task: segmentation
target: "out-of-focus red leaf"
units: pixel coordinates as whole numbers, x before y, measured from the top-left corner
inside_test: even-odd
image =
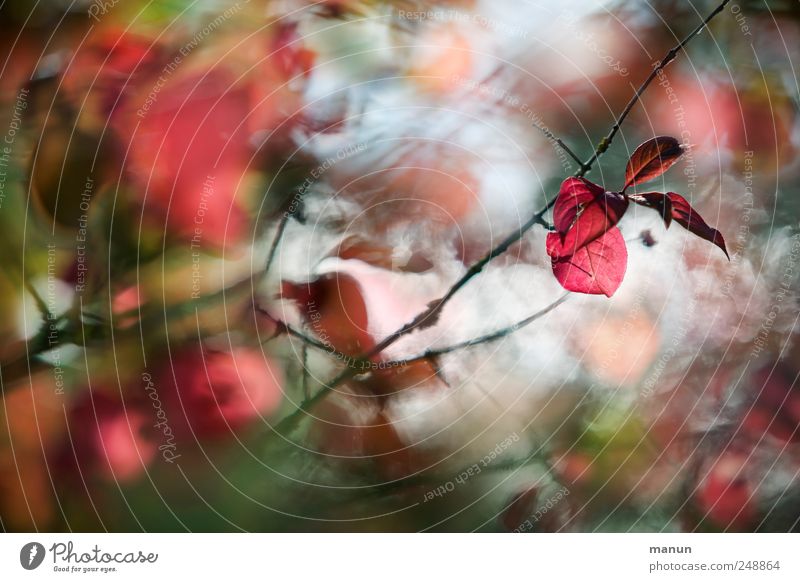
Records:
[[[359,381],[358,385],[366,388],[372,395],[389,396],[407,389],[412,389],[429,385],[435,382],[441,383],[438,377],[435,365],[430,360],[419,360],[392,368],[372,370],[371,374],[364,379]]]
[[[412,447],[404,442],[391,420],[384,413],[379,413],[370,423],[362,427],[363,454],[368,459],[373,462],[381,475],[389,479],[400,479],[410,476],[418,469],[414,461],[414,456]]]
[[[424,452],[406,443],[396,429],[396,425],[383,413],[374,409],[375,403],[369,399],[348,397],[346,386],[343,391],[321,402],[314,412],[314,420],[309,431],[309,443],[322,455],[333,457],[328,461],[336,464],[338,470],[362,474],[366,471],[376,472],[383,479],[402,479],[419,471],[430,463]]]
[[[347,238],[340,243],[336,256],[345,260],[354,259],[360,260],[373,266],[389,270],[394,269],[393,256],[393,249],[388,246],[374,244],[360,237],[354,235]]]
[[[664,136],[658,136],[647,141],[638,146],[631,156],[626,168],[624,192],[628,187],[651,180],[666,172],[684,153],[684,149],[678,140],[672,137]]]
[[[110,395],[101,389],[84,392],[70,412],[68,420],[70,437],[58,455],[58,462],[65,471],[79,470],[78,474],[97,473],[108,479],[131,481],[141,476],[158,452],[158,445],[153,432],[147,410],[138,408],[135,400],[124,401],[117,395]]]
[[[321,401],[314,411],[312,421],[308,431],[307,440],[309,446],[322,455],[338,457],[354,457],[359,458],[363,453],[363,436],[360,424],[364,422],[362,418],[373,418],[376,413],[373,400],[364,398],[354,399],[347,386],[344,386],[341,392],[334,393],[329,397]]]
[[[407,272],[420,273],[428,271],[433,268],[433,263],[421,253],[413,253],[404,263],[395,257],[393,247],[381,245],[353,234],[340,243],[336,256],[346,260],[355,259],[360,260],[373,266],[389,270]]]
[[[670,200],[672,208],[672,218],[692,233],[716,245],[725,253],[726,257],[730,258],[728,254],[722,234],[720,232],[706,224],[698,212],[694,210],[685,198],[678,194],[669,191],[666,195]]]
[[[164,46],[155,39],[115,28],[99,28],[94,30],[65,66],[62,76],[60,94],[84,116],[88,114],[100,117],[93,122],[105,122],[119,104],[134,93],[138,84],[149,75],[159,70],[166,64]]]
[[[657,192],[651,192],[630,197],[633,201],[643,206],[657,210],[662,217],[667,228],[670,226],[673,216],[672,202],[666,194]]]
[[[547,251],[552,260],[552,266],[555,277],[564,288],[570,291],[589,294],[602,294],[611,297],[623,280],[627,264],[627,251],[623,237],[618,228],[612,227],[606,233],[578,250],[573,254],[572,249],[564,246],[558,233],[549,233],[547,239]]]

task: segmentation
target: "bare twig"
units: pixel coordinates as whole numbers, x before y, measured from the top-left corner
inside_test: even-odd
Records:
[[[677,45],[668,51],[666,55],[659,62],[647,78],[638,88],[609,132],[600,142],[591,158],[584,164],[576,176],[581,177],[589,171],[595,162],[609,147],[624,121],[638,102],[644,92],[663,69],[674,60],[678,53],[696,36],[703,30],[713,18],[723,10],[730,0],[723,0],[717,8],[709,14],[703,22],[699,25]]]
[[[554,302],[542,309],[520,321],[512,325],[488,334],[442,348],[435,348],[428,350],[424,353],[410,358],[399,360],[381,362],[377,364],[379,369],[384,367],[391,368],[450,353],[463,349],[477,346],[482,344],[489,343],[510,335],[539,319],[554,309],[567,300],[571,293],[567,292]]]
[[[533,123],[533,126],[540,130],[548,139],[554,142],[575,161],[580,169],[584,169],[584,162],[559,138],[554,135],[551,131],[544,127]]]
[[[419,356],[395,362],[383,362],[384,366],[407,364],[446,353],[492,341],[510,334],[526,326],[554,309],[568,298],[570,294],[565,292],[558,300],[534,314],[508,327],[468,341],[445,348],[431,350]],[[283,419],[275,428],[277,432],[282,433],[293,430],[304,414],[311,409],[331,391],[342,383],[358,373],[360,369],[354,366],[349,366],[332,379],[313,396],[301,403],[298,409]],[[383,350],[380,346],[386,344],[389,339],[396,334],[392,334],[367,354],[358,359],[367,360]]]
[[[550,229],[549,224],[544,221],[542,217],[547,209],[537,213],[517,231],[510,235],[490,251],[481,259],[475,263],[454,283],[443,297],[430,303],[427,309],[411,321],[388,336],[371,350],[356,360],[368,360],[381,352],[405,335],[414,330],[434,325],[443,308],[462,287],[483,270],[486,265],[498,256],[506,252],[510,247],[521,239],[523,234],[529,230],[534,224],[541,224]],[[299,332],[287,327],[291,334],[312,345],[319,343]],[[326,350],[331,351],[330,346],[325,346]]]
[[[51,313],[47,304],[32,284],[28,278],[23,276],[24,278],[24,285],[29,294],[32,296],[43,319],[46,325],[48,321],[55,319],[54,315]]]

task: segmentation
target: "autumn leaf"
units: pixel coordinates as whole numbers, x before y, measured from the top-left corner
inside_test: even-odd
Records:
[[[623,280],[627,264],[627,251],[623,237],[618,228],[613,227],[602,235],[573,253],[571,248],[565,247],[559,233],[549,233],[547,239],[547,253],[551,258],[553,271],[556,278],[563,287],[570,291],[588,294],[603,294],[609,297],[613,295]]]
[[[617,193],[605,193],[603,197],[592,202],[583,209],[572,227],[563,238],[564,248],[570,249],[574,252],[596,240],[617,224],[628,207],[628,199]]]
[[[684,153],[684,147],[674,137],[660,136],[651,139],[638,146],[631,156],[626,167],[624,191],[631,186],[651,180],[666,172]]]
[[[562,183],[554,209],[554,220],[556,229],[560,234],[563,247],[576,252],[581,248],[598,238],[618,223],[628,206],[628,198],[619,193],[609,192],[587,180],[579,178],[569,178]]]
[[[709,226],[703,219],[697,211],[693,209],[685,198],[678,194],[669,191],[666,195],[670,200],[672,208],[672,218],[682,226],[694,234],[718,246],[725,254],[728,259],[730,259],[722,234],[717,230]]]

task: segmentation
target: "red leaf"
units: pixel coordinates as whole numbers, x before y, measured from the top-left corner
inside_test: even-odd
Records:
[[[669,228],[673,217],[672,203],[669,197],[665,194],[657,192],[651,192],[633,196],[630,198],[635,202],[646,207],[656,209],[664,220],[666,227]]]
[[[665,136],[661,136],[650,139],[638,146],[629,159],[626,169],[624,192],[628,187],[651,180],[666,172],[684,153],[684,149],[676,138]]]
[[[519,492],[512,498],[507,507],[500,517],[500,522],[507,531],[523,530],[527,531],[526,526],[530,527],[525,522],[534,510],[534,506],[539,495],[538,487],[531,486]]]
[[[628,199],[619,193],[606,192],[602,187],[582,178],[569,178],[562,183],[554,209],[554,224],[562,239],[563,246],[574,252],[601,236],[618,222],[628,207]]]
[[[570,291],[589,294],[604,294],[609,297],[613,295],[623,280],[627,264],[627,252],[623,238],[618,228],[613,227],[601,236],[572,254],[572,249],[564,246],[558,233],[549,233],[547,239],[547,252],[552,260],[552,266],[555,277],[564,288]]]
[[[673,219],[685,228],[696,235],[714,244],[722,249],[728,259],[730,259],[721,233],[707,225],[697,211],[693,209],[685,198],[678,194],[669,191],[666,195],[670,200],[672,207],[672,215]]]

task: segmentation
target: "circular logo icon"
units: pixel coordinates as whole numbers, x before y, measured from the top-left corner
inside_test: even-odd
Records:
[[[30,542],[23,546],[20,552],[20,562],[23,568],[27,570],[32,570],[41,565],[45,557],[45,549],[43,545],[37,542]]]

